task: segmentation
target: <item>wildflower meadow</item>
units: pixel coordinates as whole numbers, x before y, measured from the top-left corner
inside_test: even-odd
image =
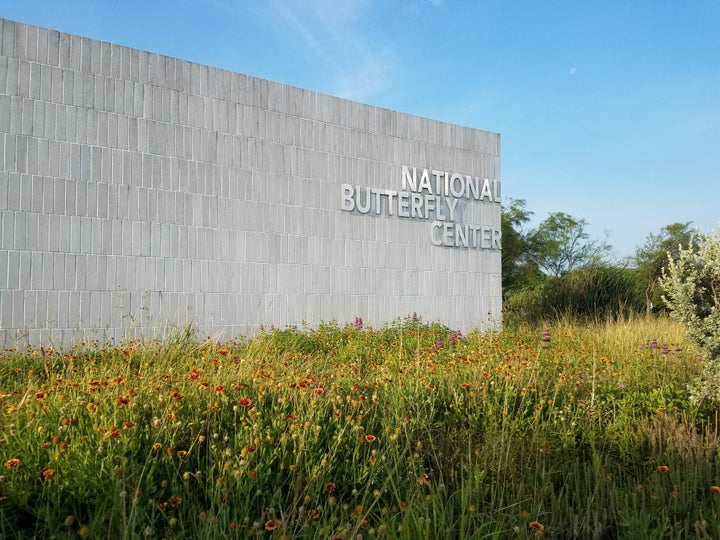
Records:
[[[355,324],[267,330],[250,339],[226,343],[196,338],[192,329],[179,330],[160,343],[146,340],[109,345],[86,343],[69,350],[3,351],[0,364],[0,538],[259,538],[268,539],[469,538],[720,538],[720,481],[717,412],[692,407],[686,386],[702,371],[701,359],[687,346],[681,326],[661,316],[583,325],[561,322],[545,328],[521,325],[498,332],[463,334],[410,317],[376,330]]]

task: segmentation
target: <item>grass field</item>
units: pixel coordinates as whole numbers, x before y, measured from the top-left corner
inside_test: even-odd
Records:
[[[720,538],[720,470],[718,466],[718,417],[692,409],[686,387],[699,372],[699,359],[689,350],[680,327],[664,317],[591,325],[559,324],[548,328],[512,327],[501,333],[463,335],[409,318],[376,330],[355,325],[266,331],[249,341],[219,344],[180,330],[162,344],[131,342],[110,347],[87,344],[62,354],[49,350],[2,353],[0,360],[0,537],[5,538],[392,538]]]

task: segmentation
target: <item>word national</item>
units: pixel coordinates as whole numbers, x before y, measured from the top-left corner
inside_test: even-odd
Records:
[[[354,185],[345,183],[341,184],[341,210],[363,214],[394,216],[410,219],[431,220],[430,235],[431,243],[436,246],[482,249],[501,249],[501,232],[499,227],[457,223],[462,213],[460,206],[461,199],[468,202],[500,203],[500,181],[443,171],[416,168],[402,165],[401,190],[396,190]]]

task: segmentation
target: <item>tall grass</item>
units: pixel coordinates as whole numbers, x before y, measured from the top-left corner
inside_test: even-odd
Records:
[[[534,538],[720,538],[720,472],[717,466],[717,418],[700,415],[689,403],[686,387],[699,370],[699,359],[688,349],[678,325],[661,317],[579,326],[565,320],[549,328],[522,326],[497,333],[463,335],[409,318],[376,330],[326,324],[317,329],[273,330],[236,343],[195,342],[187,331],[161,343],[131,342],[112,347],[81,347],[63,354],[53,351],[7,352],[1,357],[0,533],[3,537],[112,538]]]

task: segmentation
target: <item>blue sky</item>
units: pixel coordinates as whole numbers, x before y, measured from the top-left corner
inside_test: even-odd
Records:
[[[536,224],[552,212],[562,211],[588,221],[590,234],[597,239],[607,236],[618,257],[632,255],[648,236],[669,223],[691,221],[703,232],[717,230],[720,219],[720,2],[713,0],[582,1],[434,0],[274,0],[72,1],[0,0],[2,17],[190,60],[387,108],[501,133],[503,196],[525,200]]]

